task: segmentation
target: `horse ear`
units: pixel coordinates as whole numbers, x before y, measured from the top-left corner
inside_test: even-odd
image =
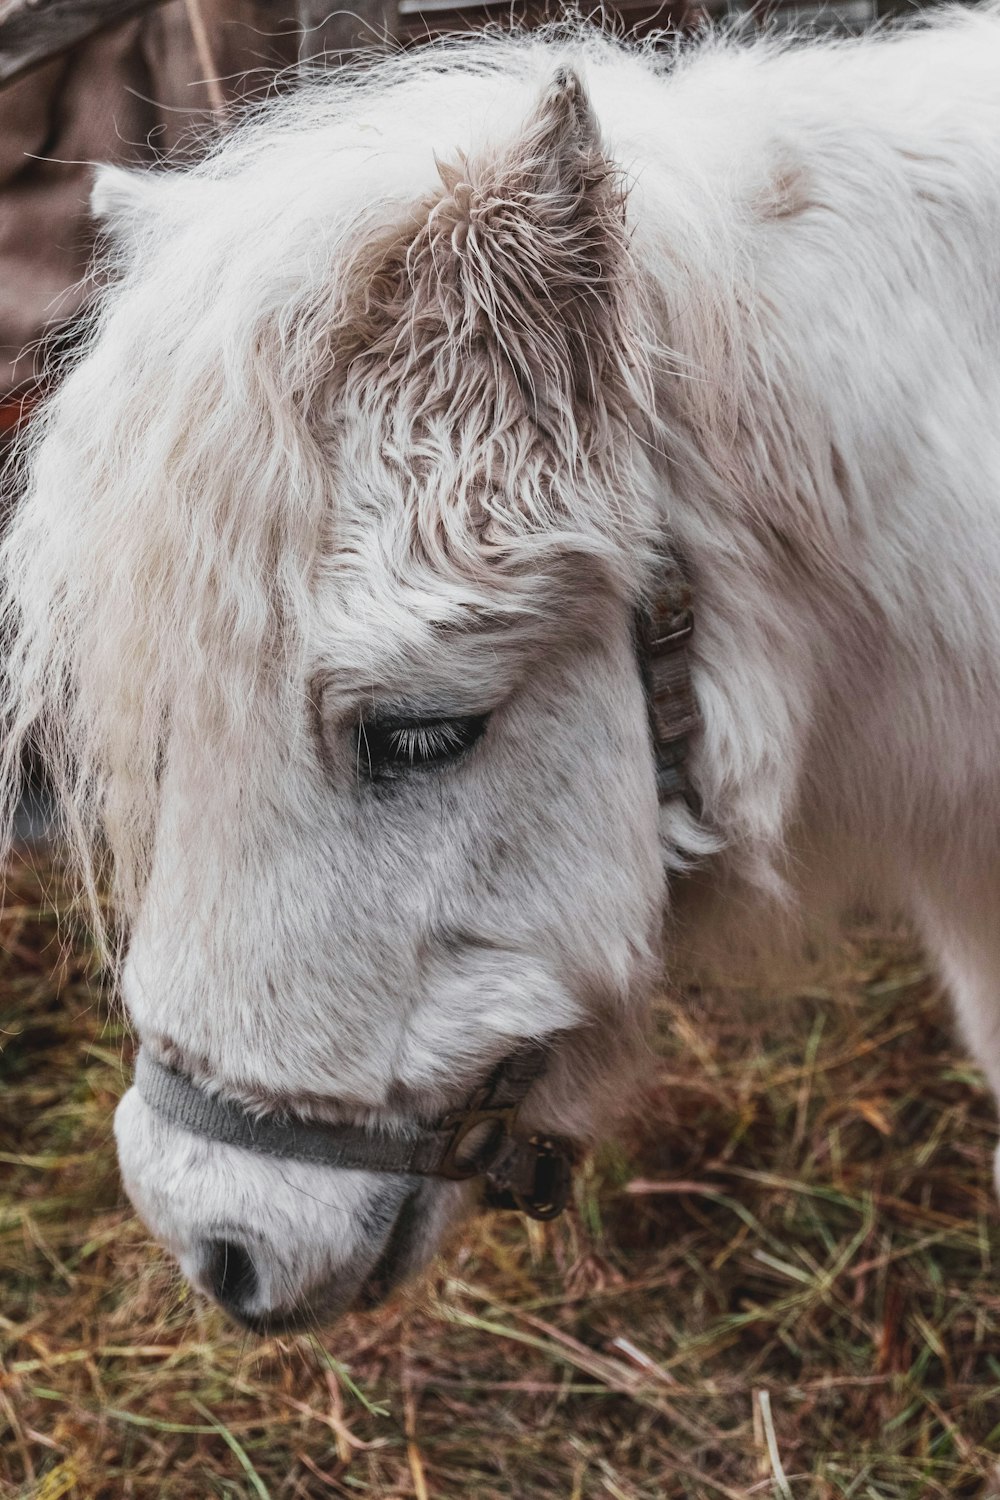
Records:
[[[467,315],[480,324],[485,319],[504,358],[509,362],[535,422],[554,437],[564,432],[566,419],[607,396],[608,360],[617,337],[620,272],[626,257],[624,202],[619,173],[605,155],[591,104],[579,76],[569,68],[560,68],[513,148],[501,155],[440,170],[450,201],[442,205],[467,302]]]
[[[159,193],[159,183],[153,174],[102,164],[97,169],[90,199],[91,212],[112,233],[133,229],[149,216]]]
[[[520,177],[522,190],[535,196],[538,205],[544,204],[561,217],[568,208],[576,208],[584,218],[588,209],[601,209],[602,202],[594,202],[594,189],[600,186],[611,168],[603,154],[597,122],[582,80],[574,70],[564,67],[557,71],[515,149],[512,166],[514,179]]]

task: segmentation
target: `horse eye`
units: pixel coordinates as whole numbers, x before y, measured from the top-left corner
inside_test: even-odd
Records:
[[[356,732],[356,763],[360,772],[372,780],[388,779],[415,770],[441,766],[455,760],[479,740],[484,733],[489,715],[482,714],[462,717],[406,720],[400,719],[370,718],[359,722]]]

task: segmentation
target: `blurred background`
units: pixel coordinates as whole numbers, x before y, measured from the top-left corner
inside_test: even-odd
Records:
[[[956,1040],[944,995],[905,931],[856,923],[833,953],[804,965],[795,982],[741,988],[704,981],[664,993],[656,1010],[654,1076],[630,1127],[581,1173],[572,1212],[548,1226],[497,1214],[467,1229],[422,1286],[376,1313],[301,1335],[250,1341],[192,1296],[123,1201],[111,1143],[111,1115],[130,1075],[131,1039],[43,834],[44,805],[27,805],[0,912],[0,1495],[18,1500],[349,1496],[508,1500],[670,1500],[674,1497],[891,1500],[1000,1495],[1000,1235],[990,1165],[997,1135],[987,1091]],[[93,161],[152,166],[183,161],[236,119],[244,103],[293,85],[301,63],[332,68],[370,49],[419,46],[444,32],[551,20],[555,7],[498,0],[366,0],[343,13],[311,0],[0,0],[0,444],[8,449],[46,391],[52,355],[73,345],[96,233],[87,208]],[[743,27],[851,32],[905,8],[872,0],[745,9],[626,0],[596,18],[619,35],[676,35],[728,17]],[[5,477],[6,504],[16,502],[17,465]]]

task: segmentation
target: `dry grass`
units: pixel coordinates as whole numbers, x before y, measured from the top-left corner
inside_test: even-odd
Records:
[[[110,1142],[110,1114],[125,1084],[128,1041],[79,948],[62,957],[38,879],[21,871],[7,893],[0,943],[0,1494],[22,1497],[369,1497],[656,1500],[672,1497],[926,1497],[994,1494],[1000,1434],[1000,1235],[990,1180],[994,1112],[980,1080],[955,1045],[940,995],[915,951],[899,936],[857,930],[829,966],[776,1009],[734,991],[693,993],[659,1011],[659,1078],[641,1126],[581,1179],[575,1215],[545,1228],[502,1215],[478,1223],[414,1298],[319,1336],[250,1341],[189,1295],[122,1202]]]

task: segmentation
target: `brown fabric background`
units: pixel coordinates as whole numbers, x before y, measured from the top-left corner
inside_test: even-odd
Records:
[[[0,401],[38,379],[41,370],[40,339],[70,324],[85,295],[82,284],[95,236],[88,204],[94,163],[148,164],[195,149],[200,134],[217,130],[183,0],[171,1],[47,64],[0,92]],[[280,7],[265,0],[200,0],[216,71],[228,101],[252,97],[267,88],[275,72],[296,60],[298,43],[293,6]]]

